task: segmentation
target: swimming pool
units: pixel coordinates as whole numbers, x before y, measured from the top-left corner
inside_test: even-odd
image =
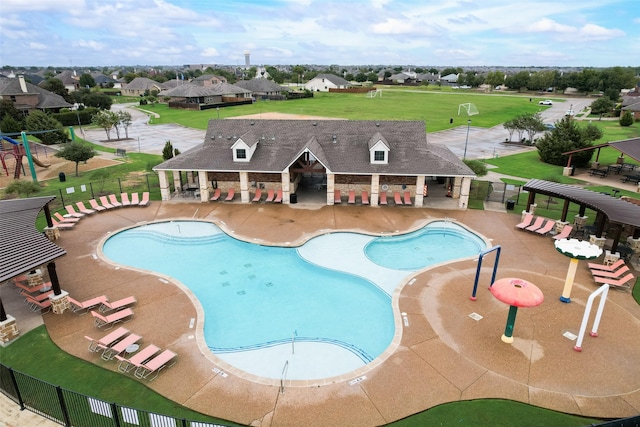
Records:
[[[381,237],[341,232],[317,236],[298,248],[263,246],[242,241],[229,236],[213,223],[198,221],[176,221],[149,224],[122,231],[107,239],[102,248],[105,256],[114,262],[171,276],[189,288],[198,299],[205,313],[204,338],[213,354],[237,368],[261,377],[280,379],[285,368],[287,379],[313,380],[345,374],[365,365],[380,355],[391,344],[395,331],[391,294],[409,273],[439,262],[424,254],[441,251],[443,245],[471,241],[463,254],[458,248],[455,254],[457,259],[478,254],[485,248],[483,240],[454,223],[433,223],[409,235]],[[404,258],[414,258],[410,265],[401,262],[396,269],[392,266]],[[385,244],[394,249],[385,257]],[[436,245],[430,250],[425,247],[430,243]],[[415,258],[425,258],[420,264]]]

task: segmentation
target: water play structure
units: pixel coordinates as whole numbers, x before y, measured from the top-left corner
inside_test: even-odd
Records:
[[[7,158],[13,157],[15,160],[14,179],[20,178],[21,170],[24,174],[22,162],[23,157],[25,156],[29,159],[30,167],[32,162],[41,167],[47,168],[51,165],[42,163],[36,158],[32,158],[28,145],[28,141],[25,143],[21,143],[7,136],[2,135],[0,141],[4,141],[0,146],[0,160],[3,168],[7,176],[9,176],[9,172],[6,161]],[[5,149],[4,140],[10,144],[10,149]],[[32,175],[36,175],[33,169],[32,170]],[[25,136],[22,141],[26,141]]]

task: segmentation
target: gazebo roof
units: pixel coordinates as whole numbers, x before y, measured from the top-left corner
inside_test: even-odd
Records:
[[[0,283],[49,262],[66,254],[65,250],[52,242],[42,233],[35,228],[35,221],[41,209],[56,197],[36,197],[38,198],[18,199],[0,201]]]

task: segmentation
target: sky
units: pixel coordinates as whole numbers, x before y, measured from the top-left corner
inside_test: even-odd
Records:
[[[249,51],[251,65],[309,64],[342,65],[494,66],[585,67],[640,66],[640,0],[420,0],[109,0],[0,0],[0,66],[53,66],[57,67],[143,65],[181,66],[189,64],[245,65],[244,51]]]

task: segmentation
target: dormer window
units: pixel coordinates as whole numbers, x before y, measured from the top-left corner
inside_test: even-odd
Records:
[[[235,143],[231,146],[233,157],[234,162],[250,162],[252,156],[257,148],[258,138],[257,136],[247,134],[242,137],[237,139]],[[245,141],[255,141],[252,143],[248,143]]]
[[[389,164],[389,159],[390,147],[385,138],[377,131],[369,141],[370,163],[373,164]]]
[[[241,148],[237,148],[239,149],[236,149],[236,158],[239,159],[245,159],[247,158],[246,149]]]
[[[374,161],[377,162],[385,162],[386,158],[386,152],[384,151],[374,151]]]

